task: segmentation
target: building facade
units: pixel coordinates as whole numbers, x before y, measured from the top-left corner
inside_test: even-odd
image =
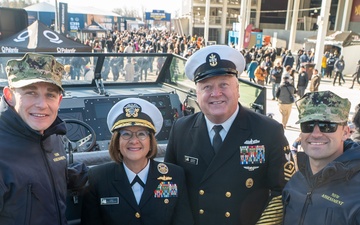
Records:
[[[251,24],[256,30],[269,29],[290,30],[291,21],[294,10],[294,1],[284,0],[184,0],[182,7],[182,12],[183,18],[187,18],[188,27],[184,31],[191,35],[203,36],[208,41],[215,41],[220,44],[225,44],[228,39],[228,35],[229,31],[234,30],[234,24],[239,22],[242,18],[246,25]],[[360,32],[360,0],[331,0],[329,24],[328,30],[351,30],[356,32]],[[297,0],[299,1],[297,30],[317,30],[317,20],[321,10],[323,0]],[[246,1],[245,17],[241,11],[242,1]]]

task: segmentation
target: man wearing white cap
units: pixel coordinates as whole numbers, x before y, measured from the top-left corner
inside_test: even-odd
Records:
[[[236,225],[273,224],[282,224],[282,213],[281,192],[287,180],[291,176],[295,166],[291,161],[287,161],[285,155],[289,149],[289,145],[284,135],[282,125],[271,119],[242,106],[238,101],[239,95],[239,87],[237,76],[243,72],[245,65],[245,60],[240,52],[227,46],[213,45],[199,50],[190,57],[185,66],[186,74],[196,85],[197,100],[202,111],[190,116],[183,117],[176,121],[171,131],[164,161],[179,165],[184,168],[187,179],[190,201],[196,225],[217,225],[221,224]]]
[[[160,132],[163,122],[162,114],[154,104],[139,98],[127,98],[114,105],[108,114],[107,121],[109,129],[113,134],[109,146],[109,152],[113,162],[94,167],[89,170],[89,186],[84,196],[82,216],[82,224],[87,225],[129,225],[193,225],[193,220],[189,205],[184,173],[183,169],[178,166],[153,160],[157,153],[157,143],[154,135]]]

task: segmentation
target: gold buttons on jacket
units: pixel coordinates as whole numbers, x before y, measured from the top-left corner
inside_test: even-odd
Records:
[[[199,193],[200,195],[204,195],[205,191],[204,190],[200,190]]]
[[[169,203],[169,199],[164,199],[164,203],[167,204]]]
[[[135,215],[135,217],[139,219],[141,217],[140,213],[136,212]]]
[[[204,214],[204,210],[202,209],[200,209],[199,212],[199,214]]]
[[[247,188],[251,188],[254,184],[254,182],[252,178],[249,178],[247,179],[245,184]]]
[[[226,192],[225,195],[228,199],[229,198],[231,197],[231,192]]]
[[[226,212],[225,215],[225,217],[228,217],[226,218],[230,217],[231,214],[228,212]]]

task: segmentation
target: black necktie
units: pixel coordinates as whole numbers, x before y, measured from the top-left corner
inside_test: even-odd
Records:
[[[220,135],[220,131],[223,129],[222,125],[215,125],[213,128],[213,129],[215,132],[215,134],[213,138],[213,147],[216,154],[219,150],[222,144],[222,139]]]
[[[136,182],[139,183],[143,188],[145,185],[141,179],[140,179],[138,175],[137,174],[133,180],[130,185],[133,186]]]

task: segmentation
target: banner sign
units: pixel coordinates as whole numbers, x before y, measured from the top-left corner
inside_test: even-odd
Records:
[[[350,21],[351,22],[360,22],[360,0],[353,0],[353,4],[351,12]]]
[[[164,21],[171,21],[171,14],[169,13],[165,13],[165,11],[163,10],[154,10],[151,12],[146,12],[145,15],[145,20],[149,20]]]
[[[68,4],[66,3],[60,2],[59,5],[59,21],[60,33],[62,34],[66,34],[68,30],[68,25],[67,27],[68,21],[67,22],[68,14]]]

